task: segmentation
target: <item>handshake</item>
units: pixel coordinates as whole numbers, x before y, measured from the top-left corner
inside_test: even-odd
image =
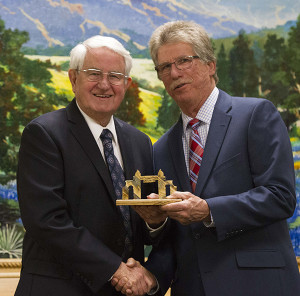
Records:
[[[121,291],[122,294],[133,296],[140,296],[144,295],[157,286],[157,281],[153,274],[143,267],[140,262],[130,257],[126,263],[122,262],[120,266],[113,276],[111,280],[112,287],[113,285],[117,291]]]

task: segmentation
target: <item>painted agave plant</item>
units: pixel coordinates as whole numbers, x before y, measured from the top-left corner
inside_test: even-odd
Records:
[[[0,228],[0,258],[21,258],[22,256],[22,245],[23,237],[22,232],[19,231],[16,227],[16,225],[10,226],[11,225],[6,225]]]

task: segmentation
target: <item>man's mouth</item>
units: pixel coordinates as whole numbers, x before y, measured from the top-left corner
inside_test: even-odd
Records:
[[[186,84],[184,83],[178,85],[174,88],[175,89],[173,90],[178,89],[184,86]]]
[[[188,84],[190,84],[194,81],[193,80],[192,78],[188,79],[188,78],[183,81],[183,78],[181,81],[177,81],[179,80],[173,82],[173,84],[169,87],[173,90],[176,90],[181,88]]]
[[[94,96],[101,98],[109,98],[113,96],[111,95],[104,95],[94,94]]]

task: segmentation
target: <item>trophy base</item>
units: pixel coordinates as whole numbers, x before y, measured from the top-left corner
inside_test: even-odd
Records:
[[[120,199],[115,201],[117,206],[124,205],[137,205],[142,206],[155,205],[159,206],[161,205],[165,205],[171,203],[183,201],[180,199],[130,199],[126,200]]]

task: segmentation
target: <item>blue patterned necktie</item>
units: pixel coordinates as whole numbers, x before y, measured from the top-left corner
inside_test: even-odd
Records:
[[[121,166],[119,162],[114,154],[112,142],[112,134],[109,129],[104,129],[101,134],[100,137],[102,141],[103,145],[106,162],[109,169],[117,200],[122,198],[122,189],[125,184],[125,180],[124,173]],[[125,243],[125,248],[123,254],[123,259],[128,259],[132,252],[132,230],[130,220],[130,215],[129,206],[119,206],[121,213],[123,217],[123,221],[126,232]]]

